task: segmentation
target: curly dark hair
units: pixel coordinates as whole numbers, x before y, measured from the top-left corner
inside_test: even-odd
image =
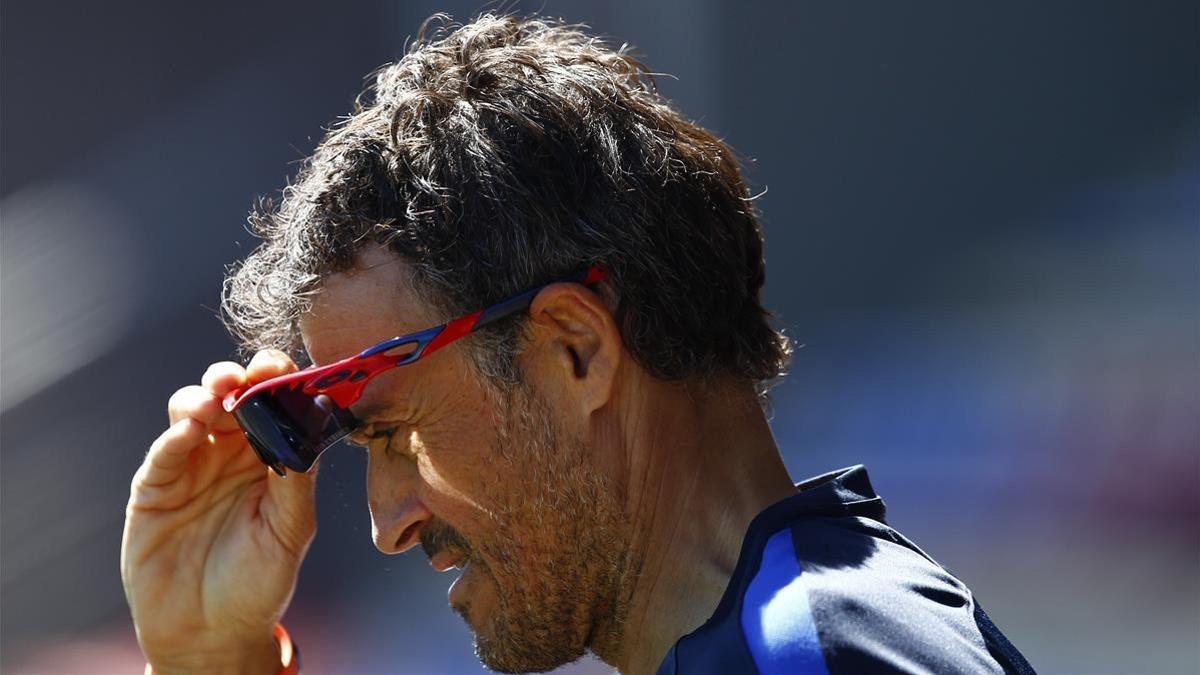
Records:
[[[403,58],[378,70],[351,113],[331,129],[276,203],[262,201],[250,216],[251,230],[265,241],[225,279],[222,308],[226,325],[248,351],[271,346],[300,356],[297,323],[324,276],[349,269],[365,243],[380,243],[411,264],[414,286],[446,317],[474,310],[542,282],[602,260],[612,272],[605,291],[619,299],[618,319],[627,348],[646,370],[660,379],[730,376],[755,384],[761,390],[784,371],[790,351],[788,340],[774,328],[758,297],[765,278],[761,229],[733,151],[711,133],[681,116],[659,93],[647,69],[622,47],[614,50],[579,26],[545,19],[484,14],[465,25],[454,24],[442,14],[428,20]],[[516,363],[523,318],[483,331],[472,343],[478,367],[491,378],[512,382],[521,377]]]

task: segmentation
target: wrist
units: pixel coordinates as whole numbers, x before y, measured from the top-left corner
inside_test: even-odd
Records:
[[[211,651],[196,651],[171,657],[148,657],[146,675],[191,675],[201,673],[219,675],[276,675],[280,673],[282,664],[280,644],[275,637],[269,636],[252,644]]]

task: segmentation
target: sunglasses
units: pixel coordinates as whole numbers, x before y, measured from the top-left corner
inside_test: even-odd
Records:
[[[553,283],[570,282],[591,286],[607,278],[609,272],[602,264],[596,264],[581,272],[545,283],[491,306],[429,329],[395,337],[370,347],[356,355],[321,367],[313,367],[258,383],[246,389],[229,393],[223,400],[224,410],[232,412],[261,461],[282,477],[286,469],[302,473],[308,471],[323,452],[362,426],[348,408],[360,399],[367,383],[382,372],[413,363],[475,331],[528,308],[539,291]]]

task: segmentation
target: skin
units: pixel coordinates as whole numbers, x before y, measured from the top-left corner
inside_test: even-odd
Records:
[[[751,385],[732,381],[664,382],[649,375],[624,347],[605,298],[578,284],[554,284],[539,293],[529,311],[527,337],[520,356],[524,382],[515,388],[499,387],[475,374],[467,345],[459,344],[372,380],[352,410],[368,423],[352,440],[368,448],[368,493],[375,544],[384,553],[400,553],[419,545],[439,568],[461,560],[470,563],[450,592],[450,604],[472,627],[478,655],[489,668],[509,672],[550,669],[590,651],[623,673],[653,673],[672,643],[710,617],[733,571],[746,527],[757,512],[795,492]],[[271,626],[285,609],[300,561],[312,535],[312,476],[279,478],[252,466],[253,454],[233,440],[221,453],[200,441],[202,429],[229,429],[229,418],[212,406],[223,386],[239,378],[234,364],[216,364],[202,386],[173,398],[172,419],[192,420],[185,431],[164,433],[134,481],[123,556],[124,580],[143,648],[157,670],[263,672]],[[327,277],[300,327],[306,348],[317,365],[346,357],[374,343],[442,321],[410,288],[407,265],[380,249],[366,249],[352,271]],[[286,557],[273,581],[287,593],[258,592],[250,602],[242,596],[262,578],[258,568],[252,583],[223,566],[234,557],[213,557],[226,548],[248,559],[260,553],[262,521],[295,534],[292,547],[279,545],[270,552]],[[213,516],[220,501],[197,487],[198,456],[212,455],[227,474],[230,507]],[[145,497],[148,484],[166,481],[153,467],[161,456],[188,458],[167,483],[193,507]],[[252,361],[248,377],[289,367],[276,353]],[[217,657],[223,644],[245,660]],[[207,528],[179,527],[190,518],[210,524]],[[295,506],[273,517],[275,500]],[[180,600],[198,596],[212,598],[204,604]],[[189,643],[185,628],[205,636]]]
[[[314,490],[316,473],[280,479],[258,462],[235,420],[220,407],[220,397],[234,389],[291,371],[295,367],[281,354],[264,352],[257,355],[246,368],[234,363],[215,363],[202,375],[201,384],[180,388],[168,401],[169,428],[154,442],[132,481],[121,551],[122,580],[140,645],[156,673],[275,673],[280,660],[271,631],[289,602],[303,556],[315,533]]]

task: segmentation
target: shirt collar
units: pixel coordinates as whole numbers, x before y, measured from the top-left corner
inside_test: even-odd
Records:
[[[776,532],[805,517],[865,517],[884,523],[885,504],[872,487],[865,466],[855,465],[810,478],[795,484],[798,492],[764,509],[751,522],[745,534],[736,567],[716,610],[704,627],[718,623],[732,611],[757,567],[760,553],[767,540]],[[681,640],[705,628],[701,627]]]
[[[776,531],[797,518],[808,517],[832,517],[861,516],[884,522],[886,507],[882,498],[877,495],[870,482],[867,470],[864,465],[856,465],[822,474],[796,483],[797,493],[766,508],[753,519],[746,534],[749,541],[755,535],[764,536]]]

